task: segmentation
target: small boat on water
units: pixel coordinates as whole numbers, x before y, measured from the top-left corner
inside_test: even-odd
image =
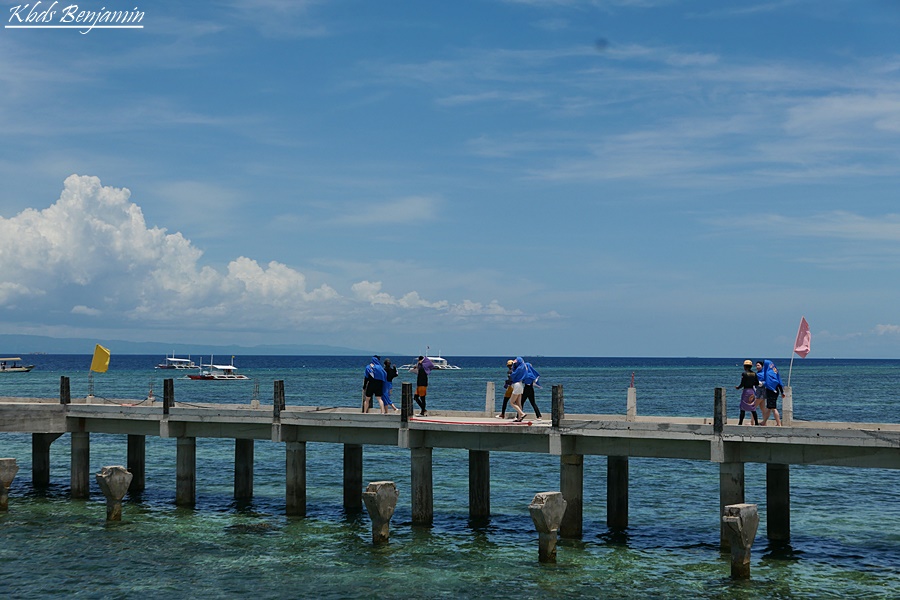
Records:
[[[247,380],[250,378],[245,375],[237,373],[237,370],[233,363],[234,356],[230,365],[219,365],[213,364],[213,359],[211,356],[209,364],[203,365],[201,360],[201,372],[198,374],[191,374],[186,377],[192,380]]]
[[[424,357],[426,360],[431,361],[432,365],[431,370],[461,370],[459,366],[449,364],[447,360],[439,355],[435,357],[429,356]],[[410,372],[415,371],[418,363],[412,363],[410,364],[403,365],[398,369],[410,371]]]
[[[193,362],[190,358],[177,358],[174,354],[170,357],[166,355],[165,362],[157,364],[155,369],[173,369],[180,370],[199,369],[200,367]]]
[[[4,358],[0,358],[0,373],[29,372],[34,369],[34,365],[24,365],[18,364],[23,360],[19,357],[8,357]]]

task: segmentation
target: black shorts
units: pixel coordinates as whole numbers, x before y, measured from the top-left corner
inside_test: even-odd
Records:
[[[778,393],[774,391],[766,389],[766,408],[770,410],[777,409],[777,405]]]
[[[381,380],[373,379],[368,382],[365,393],[367,397],[381,397],[383,393],[383,383]]]

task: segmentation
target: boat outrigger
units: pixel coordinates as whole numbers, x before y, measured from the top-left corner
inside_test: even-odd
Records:
[[[155,368],[158,369],[171,369],[182,370],[199,369],[200,367],[193,362],[190,358],[176,358],[174,354],[170,357],[166,355],[165,362],[157,364]]]
[[[29,372],[34,369],[34,365],[24,365],[18,364],[23,360],[19,357],[8,357],[4,358],[0,358],[0,373]]]
[[[213,364],[213,359],[211,356],[209,364],[203,364],[201,359],[201,373],[188,375],[188,378],[192,380],[247,380],[250,378],[245,375],[237,373],[236,367],[233,365],[234,356],[230,365],[219,365]]]

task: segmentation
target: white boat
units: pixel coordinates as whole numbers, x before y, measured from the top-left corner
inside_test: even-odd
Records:
[[[461,370],[459,366],[449,364],[447,360],[439,355],[435,357],[431,356],[424,357],[433,364],[432,370]],[[409,364],[403,365],[399,369],[414,372],[418,363],[413,363]]]
[[[213,359],[211,356],[210,364],[203,365],[201,360],[201,365],[202,371],[198,374],[187,375],[190,380],[247,380],[250,378],[245,375],[237,373],[237,370],[233,363],[234,356],[230,365],[219,365],[213,364]]]
[[[166,355],[164,363],[160,363],[154,368],[159,369],[173,369],[180,370],[199,369],[200,367],[193,362],[190,358],[177,358],[174,354],[170,357]]]
[[[18,364],[23,360],[19,357],[7,357],[5,358],[0,358],[0,373],[27,372],[31,371],[34,367],[34,365],[24,365]]]

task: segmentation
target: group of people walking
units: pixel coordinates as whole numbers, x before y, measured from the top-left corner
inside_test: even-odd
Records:
[[[504,420],[508,404],[513,407],[517,415],[514,421],[519,422],[523,421],[526,415],[523,409],[525,401],[529,399],[537,420],[542,420],[542,414],[536,403],[534,388],[539,379],[540,375],[531,363],[524,361],[521,356],[507,361],[507,378],[504,385],[505,391],[501,411],[496,417]]]
[[[743,364],[744,368],[740,382],[735,389],[742,389],[739,424],[743,424],[744,417],[747,412],[752,413],[753,425],[766,425],[770,415],[774,417],[777,427],[782,425],[780,415],[777,408],[777,400],[779,395],[784,399],[784,388],[777,369],[771,360],[756,361],[756,371],[753,370],[753,361],[745,360]],[[764,419],[760,422],[757,415],[757,408],[761,409]]]
[[[398,374],[398,370],[387,357],[382,364],[380,356],[373,355],[364,372],[362,413],[368,413],[373,406],[373,400],[377,400],[382,414],[388,414],[390,409],[397,411],[401,410],[391,401],[392,381]],[[426,399],[429,367],[430,361],[426,361],[426,357],[419,356],[413,371],[417,373],[417,385],[414,399],[421,409],[420,416],[426,416]]]

